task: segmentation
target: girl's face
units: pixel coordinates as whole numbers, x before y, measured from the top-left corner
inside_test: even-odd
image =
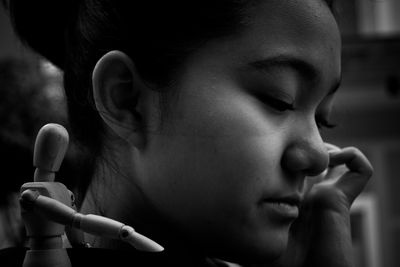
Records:
[[[320,134],[319,126],[329,117],[333,93],[340,79],[340,35],[335,21],[328,7],[320,0],[304,0],[294,1],[270,0],[263,1],[249,10],[249,23],[240,34],[209,42],[189,57],[173,90],[177,93],[163,122],[163,129],[156,134],[149,133],[146,146],[135,166],[140,188],[165,220],[174,225],[193,241],[215,254],[233,260],[247,257],[272,259],[283,252],[287,245],[289,228],[297,216],[305,178],[322,172],[328,165],[328,154]]]

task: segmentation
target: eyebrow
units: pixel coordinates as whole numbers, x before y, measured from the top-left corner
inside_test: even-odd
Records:
[[[262,60],[249,63],[250,67],[257,70],[262,71],[267,71],[273,68],[289,68],[294,70],[300,74],[304,79],[314,81],[320,76],[320,73],[315,66],[308,62],[295,57],[288,56],[284,55],[279,55],[273,57],[267,58]],[[339,89],[342,79],[341,75],[334,83],[330,90],[328,91],[327,96],[332,95]]]

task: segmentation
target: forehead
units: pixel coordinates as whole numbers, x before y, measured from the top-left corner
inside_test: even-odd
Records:
[[[281,41],[283,43],[296,42],[297,46],[305,45],[309,42],[314,42],[317,37],[325,45],[329,44],[333,47],[340,47],[340,35],[336,21],[331,11],[325,1],[319,0],[262,0],[248,9],[247,24],[251,30],[250,34],[257,33],[259,37],[263,37],[267,44],[273,41]],[[273,39],[278,37],[278,40]]]
[[[341,68],[341,39],[337,24],[327,4],[321,0],[256,0],[247,9],[243,16],[243,27],[234,34],[211,40],[188,57],[185,63],[185,73],[193,68],[214,75],[225,69],[236,69],[240,70],[252,62],[256,62],[270,58],[291,58],[305,62],[319,74],[316,79],[322,82],[326,81],[330,83],[340,80]]]
[[[322,0],[262,0],[248,9],[246,25],[241,40],[244,42],[240,45],[248,56],[247,60],[257,60],[263,57],[269,57],[278,55],[289,55],[309,62],[318,68],[324,68],[335,69],[340,74],[341,37],[336,21],[327,3]]]

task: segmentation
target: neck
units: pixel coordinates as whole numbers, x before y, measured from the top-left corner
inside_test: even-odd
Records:
[[[127,170],[126,166],[121,166],[124,161],[117,158],[113,161],[118,163],[119,166],[108,165],[114,162],[99,164],[82,206],[80,212],[84,214],[98,214],[121,222],[132,227],[139,233],[157,242],[165,248],[165,252],[169,257],[180,259],[178,261],[191,262],[193,266],[201,266],[206,259],[205,254],[201,251],[197,245],[187,239],[184,234],[179,231],[176,223],[169,221],[152,203],[146,196],[135,181],[132,172],[124,173],[116,170]],[[85,235],[85,241],[92,245],[92,247],[127,250],[131,249],[129,244],[116,240],[107,239],[90,235]]]

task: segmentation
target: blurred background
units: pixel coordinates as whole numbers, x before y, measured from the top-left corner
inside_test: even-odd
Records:
[[[335,129],[322,132],[326,141],[342,146],[357,146],[369,157],[375,169],[374,176],[363,193],[352,206],[352,231],[354,247],[354,256],[358,267],[400,267],[400,176],[397,168],[400,168],[400,0],[336,0],[335,7],[343,38],[343,79],[341,88],[337,93],[335,109],[332,121],[338,125]],[[0,249],[8,246],[25,245],[20,237],[23,233],[18,210],[17,193],[21,184],[31,180],[33,170],[31,156],[34,144],[34,137],[41,126],[49,122],[58,122],[68,127],[62,84],[62,76],[59,70],[19,43],[13,32],[5,10],[0,6],[0,166],[3,175],[0,187]],[[60,171],[60,177],[76,177],[73,160],[75,151],[70,151]]]
[[[359,197],[353,206],[352,221],[352,230],[354,246],[354,253],[357,266],[378,267],[400,267],[400,173],[398,169],[400,165],[400,0],[339,0],[335,3],[338,16],[338,21],[343,35],[343,47],[342,62],[343,78],[342,85],[337,95],[333,120],[339,125],[334,129],[325,132],[325,139],[340,146],[357,146],[366,154],[373,164],[375,172],[363,195]]]
[[[32,51],[25,47],[18,40],[12,29],[7,12],[1,3],[6,1],[0,0],[0,167],[1,173],[0,196],[0,249],[9,247],[26,245],[25,232],[21,219],[19,205],[19,189],[23,183],[33,181],[33,153],[36,136],[41,127],[48,123],[59,123],[69,129],[67,118],[65,97],[62,87],[62,75],[61,71]],[[70,145],[65,158],[57,175],[57,180],[65,184],[68,188],[72,189],[75,182],[79,179],[79,175],[87,175],[82,158],[83,152],[70,139]]]

